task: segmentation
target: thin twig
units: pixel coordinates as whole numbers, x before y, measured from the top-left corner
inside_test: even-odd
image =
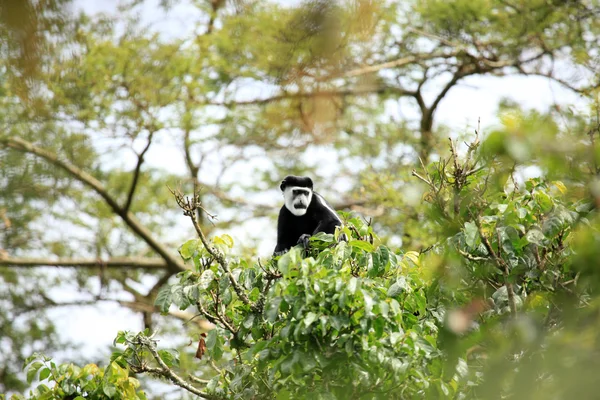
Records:
[[[487,257],[484,257],[474,256],[467,252],[457,249],[457,250],[462,256],[471,261],[487,261],[491,260]]]
[[[196,305],[202,315],[204,315],[208,321],[214,324],[218,324],[220,323],[223,327],[229,331],[235,336],[238,332],[223,318],[217,314],[216,316],[211,314],[205,309],[200,301],[196,301]]]
[[[188,378],[191,380],[196,383],[203,384],[207,384],[211,381],[210,380],[202,379],[190,374],[189,373]]]
[[[411,175],[416,177],[428,185],[432,187],[433,187],[433,183],[429,181],[425,178],[420,175],[413,169]]]

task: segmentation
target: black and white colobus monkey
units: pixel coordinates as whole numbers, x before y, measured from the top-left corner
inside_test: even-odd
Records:
[[[277,232],[277,244],[274,251],[274,255],[280,255],[301,242],[306,249],[310,237],[319,232],[334,234],[336,226],[341,226],[342,222],[338,215],[322,196],[313,191],[313,182],[309,177],[287,176],[280,185],[284,198],[284,204],[279,212]]]

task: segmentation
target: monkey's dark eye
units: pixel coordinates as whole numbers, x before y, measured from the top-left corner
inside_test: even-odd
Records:
[[[295,189],[292,191],[294,196],[303,195],[308,195],[308,191],[306,190],[299,189]]]

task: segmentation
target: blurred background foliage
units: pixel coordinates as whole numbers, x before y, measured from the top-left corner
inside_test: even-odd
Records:
[[[340,279],[373,279],[374,299],[403,275],[370,275],[364,261],[385,247],[400,257],[414,251],[419,260],[401,268],[409,278],[403,312],[386,320],[386,332],[364,330],[366,344],[401,330],[425,339],[382,350],[387,357],[416,362],[396,377],[377,373],[386,368],[374,361],[366,380],[356,380],[357,369],[331,377],[359,383],[353,395],[393,396],[550,398],[593,397],[598,364],[600,221],[595,210],[600,201],[600,75],[600,5],[597,0],[565,1],[331,1],[309,0],[302,2],[236,0],[170,1],[121,1],[115,13],[92,12],[90,3],[62,0],[0,2],[0,220],[0,391],[23,392],[29,385],[21,369],[23,360],[37,350],[64,359],[60,351],[77,346],[51,318],[51,309],[117,304],[139,315],[144,327],[156,330],[180,347],[180,368],[211,379],[215,372],[193,358],[188,338],[198,339],[198,327],[187,322],[196,312],[171,307],[163,318],[154,302],[161,286],[181,280],[180,273],[194,267],[175,250],[195,232],[176,207],[168,186],[190,191],[197,184],[205,208],[220,217],[214,222],[200,214],[200,225],[210,236],[226,232],[235,238],[234,255],[248,261],[238,268],[260,270],[252,260],[271,253],[278,202],[278,181],[287,174],[309,174],[336,208],[369,219],[382,247],[362,249],[367,256],[345,255],[358,269],[339,267]],[[507,78],[516,75],[531,79],[546,79],[576,96],[577,104],[557,103],[544,110],[531,110],[509,99],[498,102],[498,124],[474,124],[459,132],[443,124],[436,114],[450,92],[481,77]],[[175,26],[157,27],[163,17],[183,8],[186,18]],[[304,382],[293,367],[287,391],[300,397]],[[106,364],[108,357],[80,349],[79,365],[94,361]],[[137,388],[125,370],[102,373],[126,385]],[[259,384],[252,380],[254,395],[274,395]],[[230,396],[239,393],[224,380],[217,386]],[[252,368],[256,380],[274,359]],[[230,317],[243,327],[249,309]],[[322,257],[313,267],[320,271],[333,268]],[[82,372],[64,367],[62,373],[80,380]],[[460,112],[473,122],[478,118],[465,106]],[[375,382],[389,392],[376,394],[370,391]],[[245,346],[226,348],[235,357]],[[364,297],[347,304],[364,308]],[[248,285],[263,288],[260,278]],[[349,393],[329,391],[341,398]],[[361,320],[348,325],[358,330]]]

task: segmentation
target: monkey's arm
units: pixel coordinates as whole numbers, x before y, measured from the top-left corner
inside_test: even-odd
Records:
[[[337,214],[327,219],[322,220],[317,227],[313,233],[313,235],[319,233],[317,232],[322,232],[330,234],[335,234],[336,227],[341,227],[342,223]],[[345,234],[341,234],[337,240],[343,241],[347,241],[348,240]]]
[[[341,226],[341,223],[339,219],[335,218],[327,218],[329,219],[322,220],[318,225],[316,229],[314,230],[313,235],[318,234],[316,233],[323,232],[329,234],[334,234],[335,232],[336,227]]]

